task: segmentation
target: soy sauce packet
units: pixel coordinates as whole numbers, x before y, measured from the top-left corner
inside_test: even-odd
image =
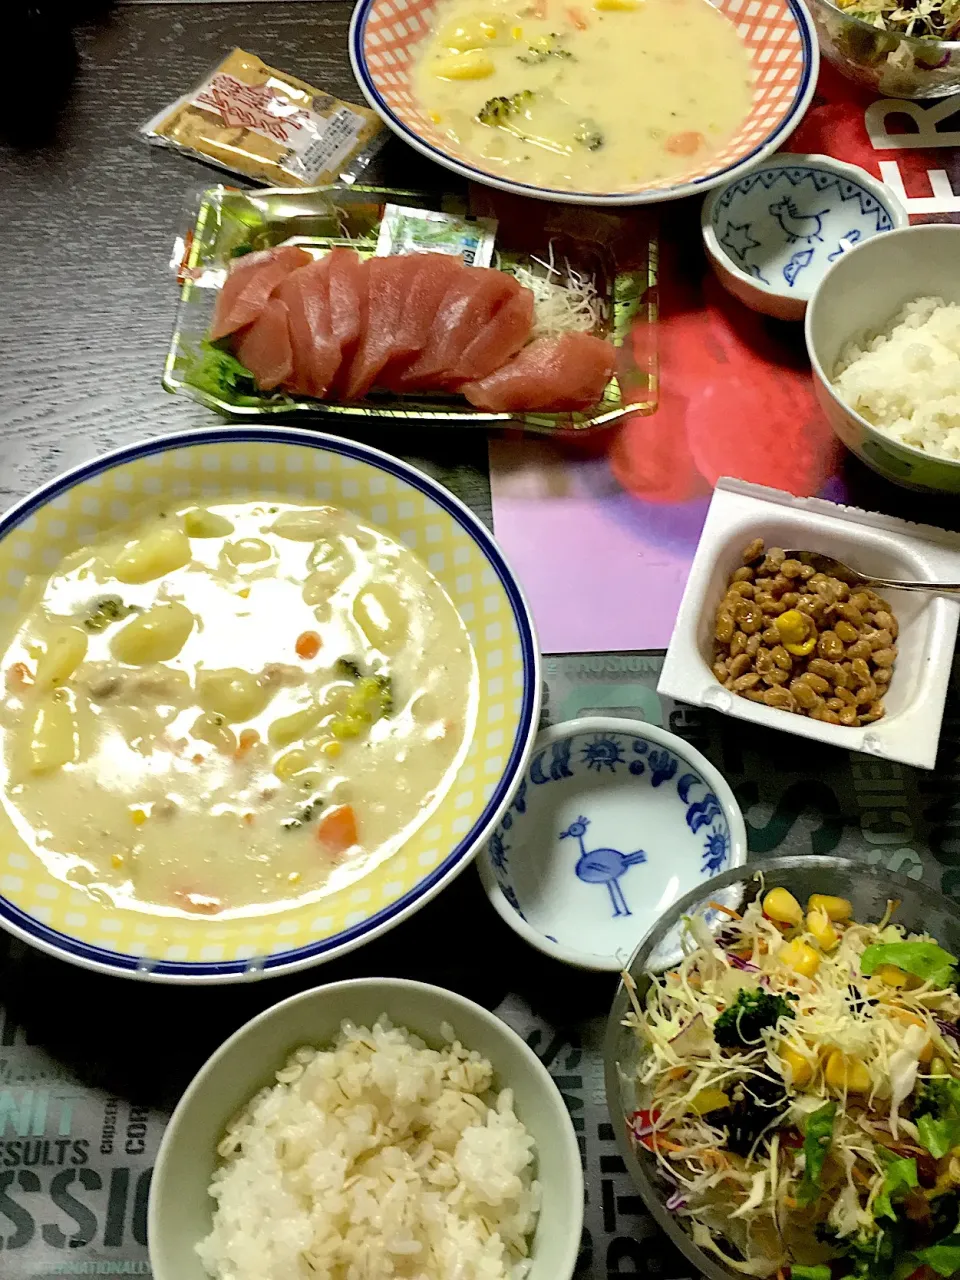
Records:
[[[139,132],[151,144],[171,147],[249,179],[281,187],[308,187],[356,180],[386,140],[387,131],[375,112],[344,102],[262,62],[257,56],[236,48],[199,85],[148,121]]]
[[[433,210],[403,206],[386,203],[381,221],[376,250],[377,257],[415,253],[438,253],[461,257],[467,266],[487,267],[493,259],[497,222],[490,218],[451,214]]]

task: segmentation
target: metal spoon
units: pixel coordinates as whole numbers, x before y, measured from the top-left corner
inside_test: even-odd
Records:
[[[867,575],[853,569],[837,559],[821,553],[797,550],[787,550],[784,558],[795,560],[817,572],[837,579],[851,587],[870,588],[880,588],[960,596],[960,584],[943,584],[931,582],[912,582]]]

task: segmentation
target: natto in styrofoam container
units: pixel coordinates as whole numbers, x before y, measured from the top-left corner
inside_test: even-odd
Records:
[[[712,673],[715,614],[733,571],[742,564],[742,551],[754,538],[762,537],[766,546],[826,553],[865,573],[916,581],[960,583],[960,535],[817,499],[805,499],[725,477],[719,481],[708,512],[657,687],[659,693],[753,723],[844,748],[924,768],[934,767],[960,612],[958,601],[932,595],[882,590],[899,623],[898,658],[885,700],[885,718],[861,727],[832,725],[750,701],[725,689]]]

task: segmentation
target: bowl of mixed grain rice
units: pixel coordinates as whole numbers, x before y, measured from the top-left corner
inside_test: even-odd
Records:
[[[857,246],[837,260],[823,278],[806,312],[805,331],[817,398],[840,440],[870,467],[896,483],[919,489],[960,493],[960,224],[926,224],[893,231]]]
[[[355,1276],[379,1280],[571,1280],[578,1254],[583,1216],[583,1180],[576,1134],[559,1091],[533,1051],[495,1014],[451,991],[402,979],[357,979],[305,991],[273,1006],[238,1030],[199,1071],[174,1112],[158,1153],[147,1210],[150,1259],[155,1280],[299,1280]]]

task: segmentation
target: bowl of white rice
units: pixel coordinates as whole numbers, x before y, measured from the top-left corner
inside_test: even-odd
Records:
[[[926,224],[893,231],[857,246],[834,263],[817,288],[806,312],[805,333],[817,397],[839,438],[870,467],[896,483],[924,490],[960,493],[960,224]]]
[[[582,1231],[584,1186],[577,1140],[560,1093],[534,1052],[495,1015],[456,993],[402,979],[360,979],[323,986],[282,1001],[243,1026],[209,1059],[186,1091],[163,1137],[151,1185],[148,1221],[150,1262],[155,1280],[495,1280],[571,1280]]]

